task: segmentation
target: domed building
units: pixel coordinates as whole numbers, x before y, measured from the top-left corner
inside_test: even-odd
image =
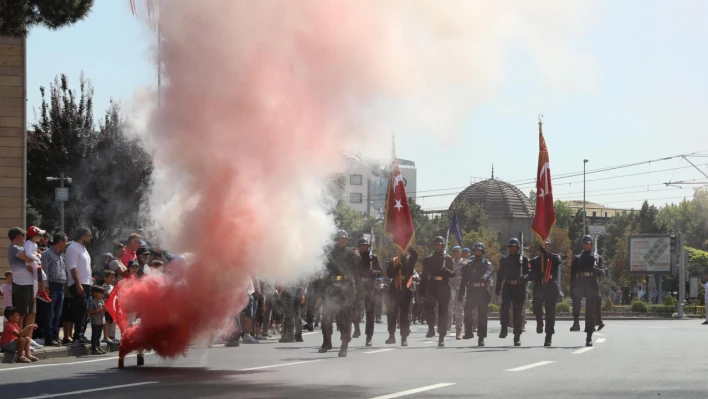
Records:
[[[504,241],[512,237],[518,237],[520,231],[524,233],[524,245],[528,244],[532,238],[531,228],[534,212],[531,203],[526,195],[513,185],[493,178],[474,183],[458,194],[453,203],[467,202],[471,204],[482,204],[487,214],[487,219],[485,227],[497,230],[501,235],[500,239]]]

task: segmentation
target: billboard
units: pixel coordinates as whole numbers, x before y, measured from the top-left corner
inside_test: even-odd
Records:
[[[645,275],[648,274],[673,274],[675,269],[673,260],[670,235],[631,235],[629,239],[628,259],[629,265],[629,273]]]

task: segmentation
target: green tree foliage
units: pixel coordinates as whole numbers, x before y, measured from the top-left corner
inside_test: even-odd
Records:
[[[94,0],[2,0],[0,4],[0,36],[25,37],[31,28],[37,25],[42,25],[50,29],[58,29],[75,23],[85,18],[89,13],[93,5]]]
[[[703,251],[695,248],[687,247],[689,267],[688,272],[693,276],[697,276],[702,278],[708,275],[708,251]]]
[[[44,87],[40,88],[42,102],[39,117],[28,137],[28,203],[43,216],[42,227],[55,231],[59,226],[59,214],[57,204],[54,200],[54,189],[58,183],[46,181],[46,177],[56,177],[62,172],[73,179],[70,189],[69,200],[65,205],[65,219],[66,229],[69,234],[82,224],[94,228],[94,244],[91,251],[105,251],[111,242],[117,238],[122,227],[134,224],[153,169],[152,161],[137,139],[128,137],[125,132],[126,126],[120,115],[120,108],[115,102],[111,104],[97,127],[93,115],[93,87],[81,74],[79,91],[71,90],[66,75],[59,76],[51,83],[48,96]]]
[[[569,303],[565,301],[561,301],[556,304],[556,312],[559,313],[569,313],[570,311],[570,307]]]
[[[554,206],[556,217],[556,224],[555,226],[561,229],[568,229],[570,225],[573,218],[573,210],[562,201],[557,200],[554,202]]]

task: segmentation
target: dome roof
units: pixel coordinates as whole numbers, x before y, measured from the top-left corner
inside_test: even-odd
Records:
[[[465,201],[471,204],[480,203],[484,206],[488,217],[515,218],[533,218],[533,211],[529,198],[517,188],[511,184],[492,178],[471,185],[457,195],[454,202]]]

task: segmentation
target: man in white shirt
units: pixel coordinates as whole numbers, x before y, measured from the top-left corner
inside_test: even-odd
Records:
[[[92,237],[92,233],[90,229],[86,227],[80,227],[75,236],[75,241],[67,248],[65,258],[67,269],[69,273],[67,277],[67,284],[73,297],[71,306],[74,313],[75,330],[74,335],[74,341],[84,344],[89,342],[84,335],[86,323],[84,321],[87,311],[87,304],[91,294],[91,287],[93,283],[91,264],[91,258],[85,246],[91,242]]]

